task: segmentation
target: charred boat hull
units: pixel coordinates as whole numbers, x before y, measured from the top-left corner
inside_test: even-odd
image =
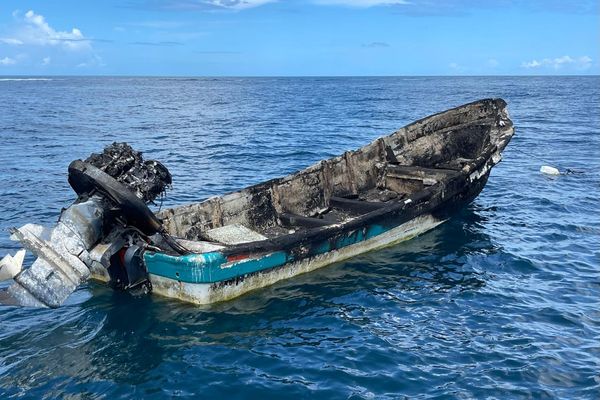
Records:
[[[292,227],[303,226],[303,229],[269,239],[228,246],[216,251],[179,256],[156,252],[146,252],[144,259],[156,293],[194,303],[204,304],[231,299],[249,291],[370,251],[410,239],[434,228],[476,197],[485,186],[492,167],[500,161],[502,151],[512,136],[513,128],[505,109],[505,103],[500,100],[491,100],[482,103],[488,114],[477,122],[488,120],[484,130],[497,130],[496,144],[491,142],[466,162],[459,165],[429,165],[425,167],[414,165],[407,166],[390,159],[396,152],[385,147],[380,160],[386,163],[386,175],[382,180],[395,178],[401,182],[390,183],[387,187],[417,184],[419,189],[398,200],[377,202],[354,200],[356,196],[336,197],[333,189],[324,187],[322,191],[331,193],[326,205],[353,211],[353,217],[340,223],[329,223],[324,219],[289,212],[285,209],[278,213],[279,220]],[[450,130],[458,125],[458,129],[472,129],[472,121],[467,121],[467,127],[460,126],[464,119],[456,118],[456,113],[465,117],[471,107],[483,107],[481,101],[432,117],[438,121],[454,121],[440,129]],[[277,190],[277,185],[294,180],[302,180],[301,176],[320,169],[322,174],[328,168],[327,161],[293,176],[267,183],[273,195]],[[409,126],[391,136],[404,136],[406,143],[411,131]],[[264,194],[264,184],[246,190]],[[425,127],[432,122],[425,119],[419,122]],[[171,216],[171,222],[175,223],[176,217]],[[345,154],[346,160],[353,155]],[[327,182],[326,176],[321,182]]]
[[[198,304],[208,304],[232,299],[250,291],[265,287],[280,281],[336,263],[364,253],[394,245],[420,235],[438,226],[475,198],[485,186],[491,167],[485,164],[480,170],[474,171],[479,178],[467,185],[464,179],[456,179],[454,193],[449,187],[444,194],[433,189],[428,193],[421,193],[419,198],[405,200],[403,204],[357,220],[342,229],[333,226],[330,232],[324,231],[310,237],[300,238],[290,238],[290,243],[272,251],[261,249],[261,255],[239,259],[240,255],[232,257],[220,252],[206,253],[200,257],[196,254],[181,256],[170,256],[163,253],[145,253],[145,261],[155,293],[168,297]],[[256,249],[248,248],[249,254],[256,254]]]
[[[80,251],[71,258],[82,273],[74,279],[58,279],[52,269],[69,272],[68,260],[48,256],[60,243],[28,240],[32,234],[25,229],[15,230],[15,236],[44,259],[37,269],[17,275],[13,286],[47,306],[58,306],[85,276],[108,282],[112,287],[129,290],[140,287],[164,296],[198,304],[207,304],[231,299],[250,291],[370,251],[410,239],[436,227],[477,196],[485,186],[491,170],[501,159],[501,153],[510,141],[514,131],[504,100],[485,99],[424,118],[361,148],[318,163],[296,173],[203,201],[166,210],[154,215],[145,204],[157,196],[172,179],[166,168],[156,161],[143,162],[140,154],[121,144],[87,160],[72,162],[69,181],[80,197],[68,210],[94,206],[94,218],[62,218],[66,224],[77,228],[76,246],[62,246]],[[85,221],[102,226],[89,239]],[[46,280],[53,293],[43,290]],[[124,150],[128,157],[114,157]]]
[[[252,261],[234,263],[228,268],[243,269],[244,273],[237,275],[227,274],[220,280],[223,264],[200,262],[196,259],[165,259],[158,255],[149,255],[146,259],[149,270],[154,292],[163,296],[197,304],[209,304],[233,299],[250,291],[266,287],[282,280],[288,279],[368,252],[390,246],[415,237],[436,227],[444,221],[429,215],[424,215],[385,231],[381,226],[374,225],[353,233],[341,240],[349,244],[327,251],[330,241],[314,243],[314,255],[295,261],[295,257],[284,251],[274,252]],[[168,271],[173,271],[175,265],[187,265],[187,271],[196,269],[195,277],[192,272],[184,278],[181,274],[179,278]],[[210,276],[208,269],[213,269],[214,276]]]

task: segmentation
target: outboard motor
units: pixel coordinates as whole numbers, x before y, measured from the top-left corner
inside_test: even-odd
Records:
[[[14,283],[8,288],[7,293],[13,302],[24,306],[59,307],[75,289],[92,275],[109,282],[113,287],[128,290],[151,291],[151,286],[143,261],[143,252],[148,248],[156,249],[155,241],[151,237],[159,235],[160,243],[176,253],[183,254],[187,251],[167,234],[161,223],[147,205],[163,194],[172,181],[169,171],[159,162],[152,160],[144,161],[141,154],[125,143],[114,143],[99,154],[93,154],[84,161],[78,160],[72,162],[69,167],[69,183],[78,195],[77,200],[62,212],[55,228],[45,228],[39,225],[29,224],[11,231],[13,240],[17,240],[38,257],[30,267],[19,272],[24,255],[5,257],[0,265],[0,270],[13,271]]]

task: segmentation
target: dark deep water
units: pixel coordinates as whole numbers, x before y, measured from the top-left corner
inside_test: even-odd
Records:
[[[180,78],[53,78],[49,80],[13,80],[3,77],[0,83],[0,256],[17,249],[5,229],[32,221],[52,225],[62,208],[75,198],[66,181],[67,164],[116,140],[125,141],[168,166],[174,177],[174,187],[167,199],[166,206],[194,201],[284,174],[361,145],[428,114],[485,97],[506,98],[517,132],[482,194],[458,216],[428,234],[395,247],[361,256],[212,307],[199,307],[157,297],[133,298],[93,283],[77,291],[65,307],[55,310],[28,309],[0,306],[0,398],[152,398],[171,397],[194,398],[376,398],[600,398],[600,77],[328,78]],[[549,179],[538,172],[543,162],[530,154],[562,167],[585,170],[584,174]]]

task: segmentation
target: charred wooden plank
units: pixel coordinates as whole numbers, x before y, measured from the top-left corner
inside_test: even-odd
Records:
[[[322,219],[303,216],[291,213],[282,213],[278,215],[281,223],[287,226],[292,227],[307,227],[311,228],[316,227],[321,227],[331,225],[331,221],[326,221]]]
[[[465,165],[466,165],[473,162],[474,160],[472,159],[458,158],[448,162],[437,164],[437,168],[442,169],[458,172],[462,171]]]
[[[379,209],[386,207],[386,204],[381,202],[371,202],[351,199],[332,196],[330,200],[330,206],[336,208],[346,210],[357,213],[363,214]]]
[[[458,174],[456,170],[452,169],[434,168],[428,168],[417,166],[389,165],[388,164],[387,170],[388,174],[401,175],[412,178],[430,178],[438,180],[441,178],[450,177],[454,176]]]

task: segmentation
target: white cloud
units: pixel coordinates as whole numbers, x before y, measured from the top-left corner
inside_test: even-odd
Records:
[[[363,44],[362,47],[369,48],[387,48],[392,46],[389,43],[385,42],[378,41],[376,42],[372,42]]]
[[[165,9],[192,10],[222,9],[235,10],[243,10],[261,6],[267,4],[276,2],[279,0],[155,0],[151,1],[147,1],[151,6]],[[366,8],[376,6],[386,6],[412,4],[407,0],[310,0],[311,3],[319,5],[348,6],[346,7]]]
[[[239,10],[256,7],[273,2],[277,0],[207,0],[206,3],[219,7]]]
[[[457,62],[452,62],[448,64],[448,68],[449,68],[451,74],[464,74],[468,72],[469,68]]]
[[[217,8],[235,10],[242,10],[261,6],[270,3],[276,2],[279,0],[178,0],[172,1],[162,0],[158,0],[159,5],[163,8],[178,9],[196,9]],[[384,5],[409,4],[408,0],[311,0],[311,2],[321,5],[337,5],[363,8]]]
[[[91,50],[91,43],[78,28],[72,28],[71,31],[58,31],[49,25],[43,16],[29,9],[21,18],[20,13],[13,13],[17,20],[18,24],[13,34],[9,37],[0,38],[1,43],[17,46],[31,45],[40,46],[53,46],[72,51],[80,51]]]
[[[521,66],[525,68],[536,68],[541,66],[542,65],[539,61],[535,60],[533,60],[531,61],[522,63]]]
[[[88,59],[76,65],[77,68],[85,68],[98,67],[102,67],[106,66],[101,57],[95,54]]]
[[[361,8],[365,8],[377,6],[381,6],[400,5],[411,4],[405,0],[313,0],[316,4],[327,5],[339,5],[353,7]]]
[[[494,68],[498,66],[499,64],[498,60],[491,58],[492,59],[488,59],[487,64],[489,67]]]
[[[587,69],[591,67],[593,61],[591,57],[587,56],[584,56],[579,58],[579,63],[583,69]]]
[[[5,58],[0,58],[0,65],[5,66],[13,65],[16,64],[17,61],[15,59],[7,57],[3,57]]]
[[[217,8],[235,10],[241,10],[260,6],[266,4],[275,2],[278,0],[155,0],[151,2],[154,6],[158,6],[160,8],[186,10],[199,10]]]
[[[0,43],[11,45],[15,45],[16,46],[25,44],[21,41],[21,40],[13,38],[0,38]]]
[[[16,11],[13,14],[14,21],[11,25],[3,26],[0,47],[5,48],[9,46],[15,48],[18,54],[6,54],[7,57],[0,59],[2,65],[11,65],[17,63],[22,69],[41,69],[50,65],[73,66],[100,68],[105,65],[92,46],[94,40],[85,36],[81,30],[75,27],[64,31],[51,26],[44,16],[30,10],[26,12]]]
[[[564,68],[571,67],[580,70],[584,70],[589,69],[592,65],[592,59],[587,55],[576,58],[574,58],[568,55],[563,56],[555,58],[545,58],[541,60],[536,60],[526,61],[521,64],[521,67],[529,69],[547,68],[551,68],[557,70]]]

